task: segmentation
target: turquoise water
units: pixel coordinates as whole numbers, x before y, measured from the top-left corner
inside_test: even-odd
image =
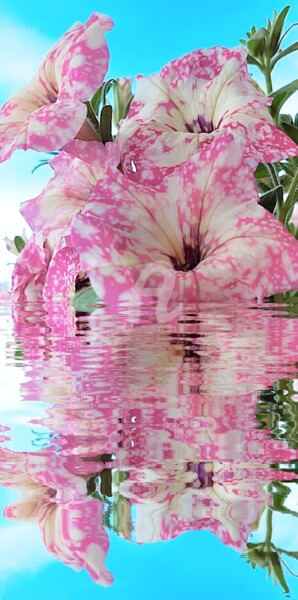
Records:
[[[10,307],[3,304],[0,309],[1,360],[0,441],[0,501],[3,514],[0,525],[0,590],[2,599],[113,597],[179,598],[188,594],[204,599],[239,597],[263,599],[297,597],[298,547],[298,411],[298,319],[287,307],[202,305],[182,307],[176,319],[161,322],[153,310],[93,308],[91,313],[78,313],[64,305]]]

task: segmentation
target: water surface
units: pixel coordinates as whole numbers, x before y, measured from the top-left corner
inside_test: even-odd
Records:
[[[160,323],[152,310],[137,311],[96,307],[89,313],[77,313],[64,305],[9,307],[3,304],[0,310],[1,355],[0,494],[3,517],[0,528],[0,597],[9,600],[16,598],[50,598],[73,599],[86,597],[115,598],[164,597],[235,598],[272,598],[297,597],[298,585],[293,573],[298,572],[298,436],[298,319],[286,307],[201,305],[184,307],[175,319]]]

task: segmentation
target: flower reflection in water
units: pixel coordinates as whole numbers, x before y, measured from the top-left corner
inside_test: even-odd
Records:
[[[196,307],[188,307],[178,320],[163,327],[154,324],[154,317],[148,310],[140,323],[131,326],[129,316],[124,310],[115,315],[106,308],[98,308],[90,315],[70,315],[61,328],[61,311],[35,314],[25,307],[15,313],[14,334],[27,377],[20,390],[24,401],[46,402],[48,407],[43,417],[31,420],[32,427],[41,435],[48,431],[48,444],[36,452],[14,452],[13,439],[1,448],[0,483],[21,491],[21,498],[4,511],[8,518],[20,521],[29,520],[39,525],[47,549],[66,564],[76,569],[86,568],[95,582],[107,585],[114,579],[103,564],[109,547],[107,530],[112,529],[124,538],[141,543],[169,540],[188,530],[209,529],[225,544],[245,553],[252,566],[266,566],[286,591],[281,550],[267,536],[265,545],[247,540],[264,512],[296,513],[287,506],[286,499],[297,478],[297,443],[293,442],[297,416],[294,412],[295,394],[290,393],[287,382],[296,375],[298,356],[298,320],[282,317],[268,305],[260,309],[226,307],[219,312],[217,306],[202,305],[198,315]],[[288,410],[269,410],[275,396],[286,398]],[[297,558],[296,553],[283,551],[290,560]],[[292,433],[287,439],[285,422]],[[276,413],[282,423],[278,428]],[[277,394],[282,384],[283,394]]]

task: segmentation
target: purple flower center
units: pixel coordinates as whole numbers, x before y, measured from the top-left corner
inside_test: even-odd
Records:
[[[187,472],[193,472],[197,474],[197,480],[192,483],[187,485],[187,487],[196,487],[203,488],[212,487],[213,483],[213,473],[212,468],[210,471],[210,463],[204,463],[200,462],[200,463],[189,462],[187,465]]]
[[[184,244],[184,256],[185,260],[182,264],[176,257],[171,256],[170,258],[174,268],[173,270],[186,272],[194,269],[200,262],[200,253],[198,249],[188,245]]]
[[[198,115],[198,117],[197,118],[193,120],[191,124],[186,124],[186,129],[191,133],[210,133],[214,130],[213,126],[213,122],[207,121],[203,115]]]

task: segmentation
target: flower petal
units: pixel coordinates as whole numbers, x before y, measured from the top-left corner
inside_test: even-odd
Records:
[[[93,286],[101,299],[109,303],[127,297],[142,298],[146,296],[159,303],[163,299],[163,313],[168,302],[185,302],[232,300],[259,300],[268,295],[298,288],[298,242],[274,217],[257,204],[258,193],[252,170],[245,157],[245,142],[225,132],[153,189],[135,184],[116,170],[109,169],[97,186],[83,212],[73,221],[72,240],[80,253],[83,267],[89,274]]]
[[[104,79],[108,67],[109,55],[103,33],[112,28],[113,22],[107,17],[94,13],[85,24],[77,24],[64,34],[54,47],[47,55],[37,75],[33,77],[29,83],[13,95],[3,106],[0,113],[0,161],[6,160],[16,148],[22,148],[26,150],[30,148],[40,151],[47,151],[58,150],[78,134],[86,119],[87,109],[85,103],[96,90]]]
[[[289,156],[297,155],[297,145],[274,126],[267,107],[270,100],[261,94],[254,86],[247,69],[245,50],[240,47],[232,49],[215,47],[204,50],[198,50],[171,62],[163,68],[159,74],[139,79],[136,94],[127,118],[122,123],[119,133],[123,167],[132,179],[144,183],[153,184],[160,180],[176,166],[186,161],[204,145],[209,143],[224,131],[231,131],[246,140],[248,156],[252,156],[259,161],[276,161]]]

